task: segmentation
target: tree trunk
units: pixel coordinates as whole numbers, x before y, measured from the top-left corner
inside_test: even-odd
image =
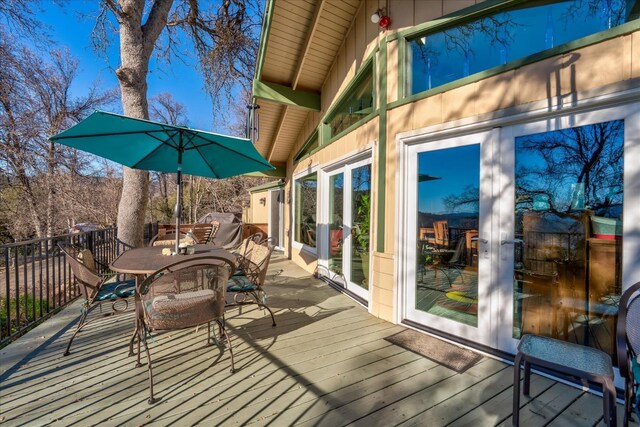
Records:
[[[146,23],[142,25],[142,19],[145,0],[120,0],[122,13],[119,18],[120,26],[120,42],[121,66],[115,71],[120,85],[122,103],[124,114],[133,117],[145,119],[149,119],[147,96],[147,76],[149,60],[158,36],[166,24],[168,14],[172,0],[159,0],[154,2]],[[118,212],[118,238],[128,244],[139,247],[143,245],[145,215],[147,206],[149,187],[149,172],[123,167],[123,187]]]
[[[49,141],[49,144],[47,156],[47,184],[46,182],[47,194],[46,219],[46,236],[49,237],[53,236],[53,227],[55,212],[54,198],[56,191],[56,184],[54,183],[55,167],[55,146],[53,141]]]

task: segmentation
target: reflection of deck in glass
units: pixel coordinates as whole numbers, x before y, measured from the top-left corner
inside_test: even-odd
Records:
[[[428,268],[418,273],[416,295],[416,309],[435,315],[473,326],[477,326],[477,292],[478,286],[477,271],[469,271],[456,268],[439,267],[437,268]]]

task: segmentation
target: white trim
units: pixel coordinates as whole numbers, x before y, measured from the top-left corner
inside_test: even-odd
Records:
[[[351,229],[349,225],[352,221],[350,209],[345,211],[345,207],[350,207],[352,202],[351,197],[351,172],[355,169],[367,165],[371,167],[371,172],[370,192],[373,193],[373,168],[372,149],[368,149],[344,156],[323,166],[321,223],[322,222],[321,234],[317,234],[317,242],[321,248],[318,253],[318,263],[328,269],[330,245],[328,238],[330,216],[329,183],[331,176],[343,174],[343,230],[348,230],[343,236],[343,256],[342,275],[345,279],[345,288],[369,302],[371,291],[371,282],[366,290],[345,278],[348,272],[350,280],[351,272],[348,268],[351,264],[351,254],[352,236]],[[369,283],[372,279],[371,271],[373,262],[369,262]]]
[[[317,226],[320,212],[322,212],[321,201],[321,188],[320,184],[322,177],[322,172],[318,163],[302,171],[297,173],[292,176],[292,186],[291,190],[292,194],[291,201],[291,248],[299,250],[311,254],[317,257],[318,251],[318,233]],[[312,247],[295,240],[296,214],[295,216],[296,198],[296,191],[295,186],[297,180],[305,177],[314,173],[317,173],[316,204],[316,247]]]

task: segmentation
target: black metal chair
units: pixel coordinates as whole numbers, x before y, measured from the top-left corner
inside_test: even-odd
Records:
[[[225,258],[211,256],[192,260],[183,260],[156,271],[140,284],[140,297],[138,337],[147,354],[150,392],[149,403],[154,403],[152,362],[147,338],[151,333],[186,329],[207,324],[207,345],[214,341],[218,344],[225,342],[229,349],[231,361],[231,372],[235,372],[232,346],[224,326],[225,296],[227,281],[235,267],[231,261]],[[211,322],[218,323],[221,340],[211,333]],[[138,367],[140,364],[140,351],[137,351]]]
[[[113,274],[99,275],[96,270],[96,263],[90,250],[78,246],[59,243],[58,245],[64,254],[79,287],[84,300],[82,307],[80,320],[66,348],[64,355],[68,355],[73,341],[77,334],[87,325],[100,317],[87,321],[89,314],[96,308],[111,303],[111,311],[104,313],[102,317],[117,314],[123,314],[129,307],[128,298],[135,294],[135,280],[126,280],[122,281],[116,280]]]
[[[640,382],[640,361],[637,359],[640,354],[640,281],[631,286],[622,294],[619,305],[616,340],[618,363],[621,377],[625,379],[625,399],[624,426],[627,427],[632,417],[632,409],[635,405],[635,411],[640,421],[640,391],[638,388],[638,382]]]

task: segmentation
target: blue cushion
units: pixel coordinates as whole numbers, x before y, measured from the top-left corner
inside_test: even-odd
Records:
[[[256,285],[251,282],[246,276],[232,276],[229,280],[227,286],[227,292],[243,292],[252,291],[257,289]]]
[[[233,274],[233,276],[243,276],[245,275],[243,270],[241,269],[236,269]]]
[[[97,295],[96,300],[99,301],[111,300],[119,298],[126,298],[134,295],[135,291],[135,280],[128,280],[126,281],[118,281],[106,284],[102,286]]]

